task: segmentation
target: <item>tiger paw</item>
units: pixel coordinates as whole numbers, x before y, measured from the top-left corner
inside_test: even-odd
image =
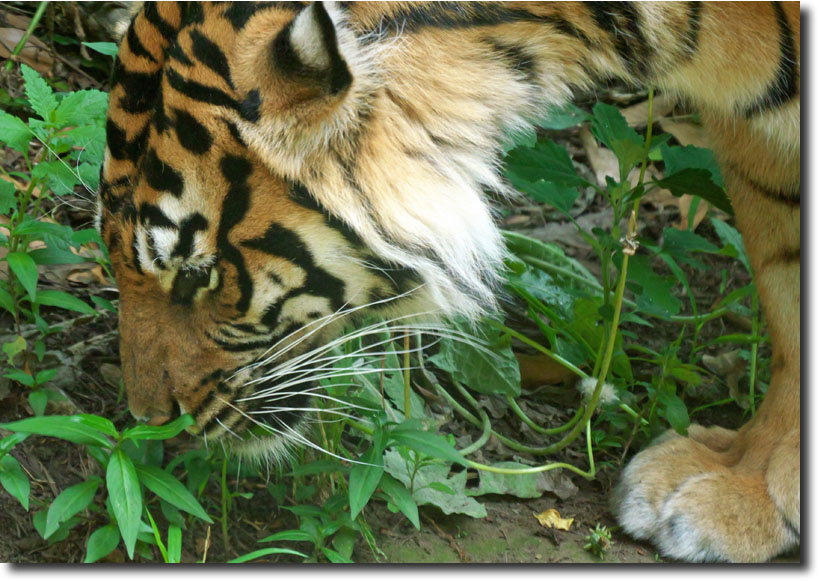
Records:
[[[687,561],[761,562],[799,545],[799,490],[798,433],[795,444],[786,437],[779,445],[768,448],[781,455],[772,454],[766,470],[756,470],[746,462],[734,463],[726,452],[734,433],[719,429],[710,434],[696,426],[688,438],[669,434],[636,456],[625,469],[614,492],[612,508],[623,529],[633,537],[653,542],[664,556]]]

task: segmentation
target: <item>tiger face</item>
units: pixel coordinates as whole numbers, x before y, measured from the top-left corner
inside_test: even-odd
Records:
[[[345,24],[345,15],[316,3],[304,8],[284,2],[266,5],[148,3],[132,22],[120,48],[110,99],[106,158],[101,178],[99,224],[108,247],[120,293],[119,321],[124,384],[133,416],[159,425],[180,412],[194,415],[197,431],[212,439],[262,426],[269,432],[267,448],[297,436],[299,418],[313,386],[310,379],[282,371],[290,361],[322,346],[352,316],[377,311],[395,316],[416,313],[479,312],[492,306],[492,279],[501,255],[499,236],[481,199],[481,187],[494,184],[491,170],[476,176],[459,167],[430,164],[420,151],[433,138],[412,129],[407,120],[409,105],[396,106],[377,65],[385,51],[372,48]],[[430,212],[430,196],[436,197],[440,212]],[[478,166],[465,152],[459,161]]]

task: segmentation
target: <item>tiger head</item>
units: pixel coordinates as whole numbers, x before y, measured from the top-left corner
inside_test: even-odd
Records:
[[[406,19],[364,6],[276,3],[146,3],[122,39],[110,97],[106,157],[100,187],[99,226],[108,247],[120,292],[119,320],[123,379],[133,415],[160,424],[180,411],[195,416],[198,431],[211,438],[246,432],[254,423],[269,426],[271,446],[293,432],[311,387],[308,379],[288,382],[282,366],[326,343],[349,316],[380,311],[394,317],[413,313],[476,314],[493,308],[493,286],[504,249],[483,194],[504,189],[495,170],[500,134],[523,123],[516,114],[529,94],[512,90],[520,79],[499,63],[493,73],[512,87],[503,98],[476,83],[488,70],[470,68],[471,57],[454,46],[414,40],[424,31],[400,30]]]

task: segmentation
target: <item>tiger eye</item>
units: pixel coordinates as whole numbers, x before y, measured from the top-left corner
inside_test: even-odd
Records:
[[[180,304],[187,305],[191,304],[198,290],[207,287],[211,281],[211,273],[212,269],[185,269],[179,271],[174,281],[171,293],[171,299],[174,304]]]

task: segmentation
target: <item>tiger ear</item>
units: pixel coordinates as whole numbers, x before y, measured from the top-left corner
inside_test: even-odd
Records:
[[[326,10],[322,2],[313,2],[299,13],[275,38],[272,47],[274,64],[284,76],[319,85],[331,94],[335,95],[347,88],[352,83],[352,76],[346,63],[339,50],[335,25]]]

